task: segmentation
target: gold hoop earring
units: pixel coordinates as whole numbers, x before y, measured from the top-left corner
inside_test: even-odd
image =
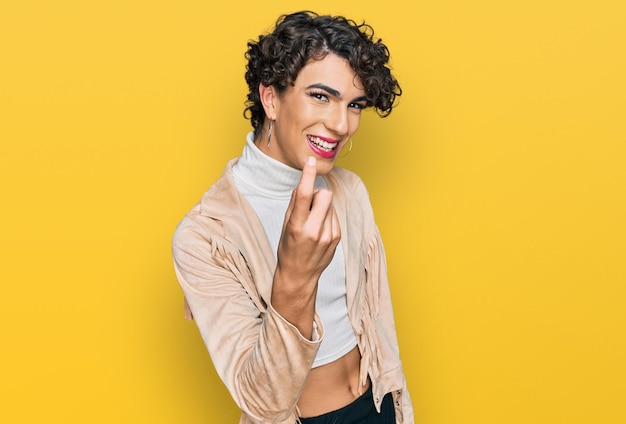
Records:
[[[339,156],[339,158],[343,158],[347,156],[351,153],[353,145],[352,138],[350,138],[350,143],[348,152]]]
[[[272,133],[273,121],[271,120],[270,119],[269,126],[267,140],[267,147],[271,146],[270,145],[271,137]]]

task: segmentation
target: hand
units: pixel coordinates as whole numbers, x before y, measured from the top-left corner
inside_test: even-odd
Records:
[[[324,189],[314,190],[314,184],[316,176],[316,161],[314,157],[309,157],[303,169],[300,181],[293,193],[290,203],[287,209],[277,253],[278,259],[272,294],[272,302],[275,309],[284,308],[297,314],[304,307],[313,312],[318,279],[331,260],[341,236],[341,232],[337,216],[332,204],[332,192]],[[278,311],[289,320],[284,311]]]

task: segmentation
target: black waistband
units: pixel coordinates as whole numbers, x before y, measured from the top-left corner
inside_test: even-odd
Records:
[[[300,418],[301,424],[319,424],[339,422],[344,423],[357,423],[369,415],[374,407],[372,388],[371,384],[365,392],[351,403],[339,409],[318,416],[307,418]]]

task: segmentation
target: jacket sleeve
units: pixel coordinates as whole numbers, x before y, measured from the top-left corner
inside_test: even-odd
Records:
[[[231,243],[221,237],[210,234],[195,221],[185,218],[176,230],[173,241],[173,254],[175,271],[191,311],[217,371],[237,404],[246,414],[260,421],[279,421],[287,419],[294,411],[304,383],[318,350],[323,334],[323,330],[319,316],[315,318],[319,338],[315,341],[308,340],[258,295],[249,269],[240,251]]]

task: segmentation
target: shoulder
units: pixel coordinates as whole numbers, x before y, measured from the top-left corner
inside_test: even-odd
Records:
[[[211,245],[218,240],[224,240],[224,229],[221,222],[205,216],[201,213],[201,203],[197,203],[179,222],[174,232],[172,240],[172,248],[175,258],[181,255],[191,255],[197,257],[205,256],[210,250],[205,247]]]
[[[334,167],[329,175],[332,178],[336,179],[341,185],[349,187],[358,185],[362,182],[361,178],[354,172],[344,168],[338,167]]]
[[[368,191],[362,179],[355,173],[344,168],[334,167],[329,176],[329,183],[334,191],[341,190],[337,200],[341,205],[339,209],[350,216],[349,222],[367,233],[369,228],[374,224],[374,213]]]
[[[174,233],[174,244],[183,245],[192,240],[206,240],[218,237],[225,238],[225,233],[224,224],[232,213],[233,210],[238,210],[238,199],[234,185],[230,176],[230,166],[228,166],[223,175],[206,190],[199,201],[189,210],[178,224]]]
[[[344,168],[336,167],[335,166],[329,175],[330,182],[340,188],[346,197],[346,203],[357,202],[363,207],[367,209],[371,208],[369,193],[362,179],[355,173]]]
[[[329,176],[330,179],[334,180],[338,186],[342,188],[344,191],[352,193],[359,193],[367,195],[367,191],[363,181],[357,174],[352,171],[339,167],[334,167]]]

